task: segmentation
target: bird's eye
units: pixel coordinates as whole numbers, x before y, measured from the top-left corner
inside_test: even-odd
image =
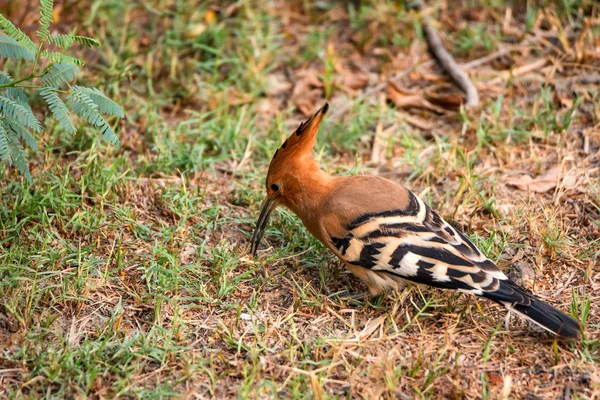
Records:
[[[273,191],[278,192],[280,189],[279,185],[275,184],[271,184],[271,186],[270,186]]]

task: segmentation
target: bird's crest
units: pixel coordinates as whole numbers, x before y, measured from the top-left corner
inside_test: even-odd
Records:
[[[323,107],[316,112],[309,120],[302,122],[294,132],[286,140],[275,153],[273,157],[272,162],[276,161],[279,158],[294,156],[296,157],[311,154],[313,148],[316,141],[316,137],[322,120],[328,109],[328,104],[326,103]]]

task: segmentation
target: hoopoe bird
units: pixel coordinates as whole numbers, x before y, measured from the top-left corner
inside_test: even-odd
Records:
[[[275,153],[270,164],[266,180],[267,197],[264,202],[251,240],[250,251],[255,256],[272,211],[279,205],[288,207],[301,219],[308,231],[340,258],[354,275],[365,282],[371,295],[375,296],[388,289],[402,289],[409,282],[445,289],[452,289],[489,299],[564,339],[579,339],[581,327],[575,319],[533,296],[513,282],[462,233],[449,224],[417,196],[399,184],[378,176],[352,176],[334,177],[321,170],[312,154],[320,124],[329,107],[326,103],[313,117],[300,125]]]

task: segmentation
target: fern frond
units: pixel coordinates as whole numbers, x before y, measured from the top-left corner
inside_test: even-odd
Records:
[[[34,61],[35,59],[35,54],[23,45],[11,37],[6,35],[0,34],[0,56],[3,57],[13,59],[20,59]]]
[[[21,104],[11,97],[5,95],[5,93],[0,93],[0,111],[4,116],[15,120],[21,124],[30,128],[37,132],[41,132],[41,124],[35,116],[30,108]]]
[[[119,148],[119,140],[111,126],[102,117],[101,122],[98,126],[105,139],[112,143],[115,147]]]
[[[43,50],[41,53],[41,57],[45,58],[55,63],[67,63],[77,65],[84,65],[84,62],[82,60],[72,57],[66,55],[61,53],[48,51],[49,50]]]
[[[114,145],[118,147],[119,141],[113,130],[102,116],[98,110],[98,107],[86,92],[78,89],[74,87],[72,92],[68,95],[68,103],[74,112],[91,124],[99,128],[105,139],[112,143]]]
[[[99,115],[98,111],[98,107],[89,97],[86,93],[77,90],[74,87],[72,91],[68,96],[68,102],[76,113],[89,122],[95,125],[96,120],[89,119],[91,115]]]
[[[34,113],[29,103],[25,92],[21,88],[15,87],[7,87],[0,89],[0,96],[4,96],[12,99],[27,109],[32,114]]]
[[[3,117],[0,117],[0,122],[2,122],[7,130],[17,136],[21,137],[29,147],[36,151],[38,150],[38,146],[35,138],[30,134],[29,129],[14,120],[9,120]]]
[[[43,39],[47,39],[50,35],[49,26],[53,19],[53,0],[40,0],[40,27],[37,33],[39,38],[43,40]]]
[[[0,94],[11,98],[19,103],[28,109],[31,110],[27,97],[25,93],[21,88],[15,87],[6,87],[4,88],[0,88]],[[13,81],[12,77],[7,73],[0,71],[0,84],[12,83]]]
[[[18,169],[28,182],[31,183],[32,179],[28,166],[24,149],[18,139],[14,137],[9,135],[9,145],[11,152],[11,156],[14,163]]]
[[[35,52],[37,47],[33,41],[11,22],[7,19],[0,13],[0,29],[5,32],[6,35],[17,41],[29,50]]]
[[[76,65],[68,63],[56,63],[52,64],[48,71],[41,79],[45,86],[51,86],[57,88],[68,82],[72,81],[75,77],[80,71]]]
[[[0,71],[0,84],[4,84],[13,82],[14,81],[12,77],[7,73],[3,71]]]
[[[88,47],[99,47],[101,43],[97,40],[86,36],[73,35],[57,34],[49,37],[49,42],[66,49],[70,48],[75,42],[79,43]]]
[[[9,142],[10,144],[9,134],[5,127],[4,127],[2,123],[0,123],[0,158],[6,162],[10,163],[11,162],[10,151],[10,147]]]
[[[111,115],[116,116],[120,118],[124,118],[124,113],[121,107],[115,102],[106,96],[99,90],[95,88],[91,88],[79,86],[73,86],[73,90],[80,91],[86,93],[91,99],[98,107],[98,111],[102,113]]]
[[[44,98],[50,109],[55,118],[59,121],[60,125],[64,128],[67,133],[72,134],[76,132],[76,128],[72,123],[69,118],[69,112],[67,107],[60,97],[58,95],[56,89],[52,88],[45,88],[40,91],[40,95]]]

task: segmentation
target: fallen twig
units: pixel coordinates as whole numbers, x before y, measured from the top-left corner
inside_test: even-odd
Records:
[[[544,35],[538,35],[531,38],[524,39],[516,45],[507,46],[500,49],[495,52],[490,54],[468,62],[459,65],[464,70],[473,69],[486,64],[489,62],[501,57],[514,51],[522,50],[525,45],[530,45],[535,44],[543,39],[550,37],[556,36],[554,32]]]
[[[424,34],[430,50],[434,57],[445,72],[466,95],[466,108],[474,107],[479,104],[479,96],[476,88],[467,75],[456,62],[444,46],[436,30],[433,26],[429,17],[425,15],[422,22]],[[415,7],[422,12],[423,7],[422,3],[418,2]]]
[[[374,164],[379,164],[381,157],[380,158],[382,151],[384,139],[382,138],[384,130],[384,121],[380,119],[376,126],[371,153],[371,157],[370,161]],[[380,104],[383,109],[386,104],[386,98],[385,94],[380,94]]]
[[[563,86],[569,87],[574,84],[588,85],[593,84],[600,84],[600,75],[581,75],[579,76],[567,77],[555,79],[554,78],[553,83],[558,84],[565,85]]]
[[[489,85],[495,85],[504,82],[510,78],[519,76],[527,74],[534,71],[537,71],[543,67],[547,64],[548,60],[544,58],[538,59],[530,63],[511,70],[502,72],[501,74],[488,82]]]

